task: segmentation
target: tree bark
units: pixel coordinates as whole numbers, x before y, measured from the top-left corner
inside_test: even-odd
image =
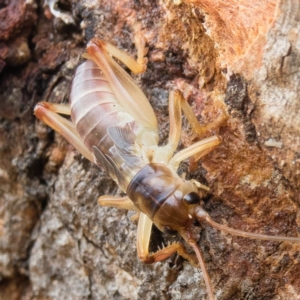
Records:
[[[200,123],[206,126],[226,113],[227,121],[214,131],[222,138],[222,144],[190,169],[187,162],[182,164],[180,172],[209,186],[211,191],[203,196],[203,207],[215,221],[237,229],[273,235],[300,236],[300,107],[299,96],[300,58],[299,31],[300,3],[292,0],[246,1],[228,0],[150,1],[121,0],[77,1],[63,0],[29,1],[0,1],[0,250],[0,299],[206,299],[206,289],[200,270],[175,257],[152,265],[146,265],[137,259],[135,242],[136,224],[130,220],[132,213],[121,210],[99,207],[96,199],[103,194],[120,194],[120,190],[105,172],[83,158],[57,134],[36,120],[33,114],[34,105],[41,100],[67,104],[72,77],[82,58],[87,41],[95,36],[105,40],[135,56],[134,36],[142,34],[146,37],[149,49],[147,70],[144,74],[133,77],[146,94],[158,118],[161,145],[168,140],[168,92],[176,87],[181,90],[191,105]],[[207,225],[200,223],[198,244],[202,249],[217,299],[300,299],[300,244],[259,241],[232,236],[219,232]],[[199,139],[184,122],[180,148],[185,148]],[[169,239],[155,229],[150,247],[154,251]]]

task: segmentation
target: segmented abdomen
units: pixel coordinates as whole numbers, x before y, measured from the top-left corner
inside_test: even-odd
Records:
[[[143,158],[139,146],[135,144],[135,130],[139,131],[142,127],[124,109],[121,105],[119,105],[117,99],[103,73],[93,61],[86,61],[78,67],[73,81],[70,96],[71,114],[72,120],[75,125],[78,132],[87,148],[93,153],[96,164],[105,169],[121,188],[125,191],[130,181],[136,174],[147,162]]]
[[[89,60],[78,66],[75,76],[73,80],[70,98],[71,112],[71,116],[78,132],[82,138],[87,147],[91,152],[93,146],[99,147],[101,144],[101,151],[106,149],[105,153],[111,147],[111,143],[106,138],[107,132],[107,128],[112,125],[117,126],[132,122],[134,119],[117,103],[117,99],[112,91],[108,82],[101,71],[94,62]]]

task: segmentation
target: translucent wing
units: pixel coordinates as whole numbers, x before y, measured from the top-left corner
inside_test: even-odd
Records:
[[[106,136],[105,137],[105,142],[110,144],[108,151],[103,150],[107,147],[101,147],[101,141],[98,147],[93,146],[92,149],[96,163],[107,171],[112,178],[116,181],[123,191],[126,191],[127,187],[131,180],[136,174],[148,161],[143,159],[141,148],[135,143],[136,137],[129,123],[126,123],[124,127],[118,126],[112,126],[108,127]]]
[[[92,147],[92,148],[95,159],[95,162],[101,167],[105,169],[112,178],[114,180],[120,185],[124,191],[123,186],[126,189],[127,184],[123,175],[112,159],[107,155],[105,155],[95,146]]]
[[[110,126],[107,130],[108,134],[113,141],[115,145],[117,152],[120,156],[126,166],[132,170],[137,171],[141,169],[145,165],[145,161],[142,155],[141,148],[135,143],[136,137],[131,128],[128,122],[124,127],[116,126]]]

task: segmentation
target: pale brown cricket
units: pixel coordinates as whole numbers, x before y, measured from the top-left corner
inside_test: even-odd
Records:
[[[221,142],[218,136],[208,137],[173,155],[179,143],[181,130],[181,108],[195,132],[202,134],[208,131],[208,127],[200,126],[190,107],[179,91],[170,92],[169,103],[170,131],[167,146],[158,146],[157,120],[147,98],[133,80],[110,55],[116,57],[135,73],[140,73],[146,71],[145,40],[140,38],[137,43],[138,53],[137,61],[108,43],[94,38],[88,44],[85,56],[88,60],[78,67],[73,81],[70,98],[70,106],[42,102],[36,105],[34,112],[37,117],[66,138],[83,156],[105,169],[127,195],[126,197],[101,196],[98,201],[101,205],[136,211],[140,212],[137,233],[137,255],[145,264],[164,260],[176,252],[192,264],[197,266],[193,258],[181,243],[174,243],[154,253],[149,253],[149,244],[153,222],[162,231],[166,229],[177,231],[195,252],[205,280],[209,299],[215,299],[211,282],[199,247],[192,231],[194,221],[205,222],[217,229],[230,234],[256,239],[278,241],[300,242],[300,238],[295,237],[275,236],[244,232],[217,223],[201,208],[198,187],[206,188],[195,180],[186,181],[177,175],[177,168],[182,161],[196,154],[199,160]],[[59,114],[71,115],[72,122],[60,116]]]

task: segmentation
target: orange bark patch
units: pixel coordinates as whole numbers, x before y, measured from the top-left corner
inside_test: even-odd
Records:
[[[261,59],[264,42],[264,38],[268,30],[271,26],[276,13],[277,4],[277,0],[260,1],[232,0],[225,1],[219,0],[187,0],[192,3],[201,8],[207,14],[206,19],[206,26],[210,35],[220,49],[220,65],[231,65],[239,60],[242,56],[247,55],[250,51],[255,60],[251,59],[251,64],[259,65]],[[261,47],[254,46],[257,42]],[[237,63],[236,67],[239,67]]]

